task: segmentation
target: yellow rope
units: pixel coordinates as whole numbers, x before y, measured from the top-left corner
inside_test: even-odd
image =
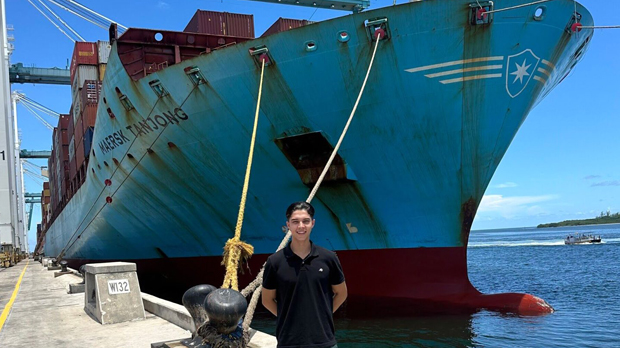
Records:
[[[378,34],[366,75],[355,103],[347,122],[335,147],[317,182],[307,199],[306,202],[310,203],[314,197],[320,186],[336,155],[352,121],[364,91],[370,73],[372,68],[379,43],[381,38],[381,34]],[[241,292],[243,296],[247,296],[252,293],[252,296],[244,318],[243,327],[244,331],[247,332],[251,324],[256,306],[262,290],[262,282],[265,264],[264,263],[256,279],[252,282],[244,289]],[[280,244],[276,252],[284,248],[291,236],[291,232],[289,229],[284,238]]]
[[[241,260],[246,261],[253,255],[253,246],[240,240],[242,226],[250,177],[252,163],[256,137],[262,91],[263,78],[265,63],[265,59],[262,59],[261,74],[260,78],[258,98],[250,147],[241,199],[235,231],[235,236],[227,241],[224,250],[222,265],[226,266],[226,273],[222,288],[231,288],[238,291],[238,271]]]

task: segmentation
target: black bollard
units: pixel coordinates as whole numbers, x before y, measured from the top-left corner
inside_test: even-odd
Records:
[[[62,260],[58,263],[60,263],[61,271],[62,272],[67,272],[68,270],[67,271],[67,266],[68,262],[64,260]]]
[[[240,320],[247,310],[247,301],[243,295],[239,292],[231,289],[217,289],[209,294],[205,301],[204,306],[209,319],[209,324],[215,328],[220,334],[228,334],[233,332],[237,329]]]
[[[188,311],[193,318],[196,330],[194,332],[208,319],[207,314],[203,306],[204,302],[207,297],[212,291],[216,289],[213,285],[202,284],[201,285],[197,285],[187,290],[184,294],[182,298],[182,303]]]

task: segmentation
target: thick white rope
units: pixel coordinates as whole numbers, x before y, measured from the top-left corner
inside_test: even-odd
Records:
[[[614,25],[612,26],[580,26],[579,25],[578,30],[585,29],[620,29],[620,25]]]
[[[329,169],[346,134],[354,116],[360,101],[373,65],[378,45],[381,38],[381,36],[378,32],[375,45],[368,69],[356,101],[348,120],[334,149],[319,178],[306,201],[310,204]],[[252,282],[244,289],[241,292],[243,296],[247,296],[253,292],[243,323],[243,328],[246,333],[249,328],[262,290],[262,282],[264,271],[264,264],[256,279]],[[285,247],[291,235],[290,229],[288,230],[284,238],[278,247],[277,252]]]
[[[511,10],[515,9],[534,5],[551,1],[555,1],[553,0],[541,0],[533,2],[524,4],[522,4],[510,7],[494,10],[482,13],[485,15],[500,12]]]

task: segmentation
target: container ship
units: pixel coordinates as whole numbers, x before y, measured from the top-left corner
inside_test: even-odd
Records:
[[[569,0],[560,0],[524,6],[522,1],[502,0],[500,8],[490,1],[437,0],[413,2],[356,13],[317,23],[282,18],[260,37],[255,37],[252,15],[198,11],[183,32],[131,28],[120,35],[112,24],[109,42],[76,43],[71,66],[73,102],[71,113],[62,116],[54,133],[53,155],[50,159],[50,205],[45,205],[38,248],[48,256],[63,257],[73,268],[85,263],[125,260],[136,263],[144,289],[155,292],[164,284],[188,288],[199,283],[222,284],[224,269],[220,264],[223,244],[233,236],[258,95],[262,58],[266,61],[255,154],[242,237],[256,249],[240,285],[252,279],[283,237],[285,207],[308,196],[342,131],[369,67],[374,45],[378,45],[371,73],[349,132],[314,201],[317,222],[311,240],[338,253],[346,276],[350,305],[392,302],[412,313],[425,308],[510,311],[526,315],[553,311],[545,301],[527,293],[481,294],[469,281],[467,270],[467,245],[472,221],[489,181],[528,112],[565,78],[582,57],[592,37],[592,17],[584,7]]]

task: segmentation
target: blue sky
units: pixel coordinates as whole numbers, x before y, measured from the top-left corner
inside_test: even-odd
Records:
[[[618,201],[620,190],[620,163],[615,152],[620,146],[620,88],[618,84],[620,77],[620,29],[597,30],[586,56],[576,68],[527,118],[504,157],[486,192],[473,225],[473,229],[483,229],[534,226],[540,223],[591,217],[609,209],[613,212],[620,211]],[[319,20],[347,14],[334,11],[240,0],[151,0],[129,1],[109,0],[105,1],[83,0],[83,4],[126,26],[181,31],[197,9],[254,14],[255,30],[258,36],[280,17]],[[74,44],[44,18],[27,0],[6,0],[7,23],[12,24],[15,50],[10,61],[40,67],[66,67],[71,57]],[[71,103],[69,86],[28,85],[13,85],[13,89],[22,92],[45,106],[62,113],[68,113]],[[23,149],[51,149],[51,132],[22,107],[18,105],[18,119]],[[581,0],[593,15],[597,25],[620,25],[620,8],[608,1],[594,0]],[[88,41],[107,40],[107,32],[45,1],[48,5]],[[36,224],[41,219],[39,206],[35,206],[30,243],[33,249]],[[41,192],[41,183],[26,177],[26,191]],[[371,0],[372,8],[391,5],[393,0]],[[46,161],[31,160],[37,164],[46,166]],[[48,122],[55,124],[55,119],[48,118]],[[37,0],[31,1],[41,7]],[[501,0],[496,5],[502,7]]]

